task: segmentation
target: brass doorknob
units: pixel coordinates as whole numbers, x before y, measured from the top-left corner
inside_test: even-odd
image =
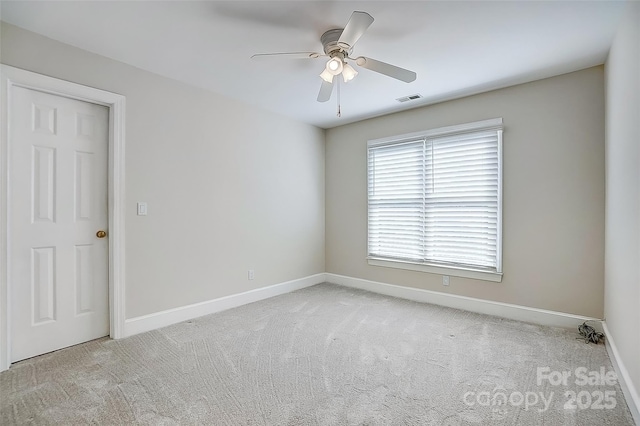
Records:
[[[96,235],[98,238],[102,238],[106,237],[107,234],[106,231],[102,230],[98,230],[100,231],[97,231]]]

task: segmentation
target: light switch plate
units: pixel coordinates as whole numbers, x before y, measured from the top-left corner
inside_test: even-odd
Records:
[[[147,214],[147,203],[145,202],[138,202],[137,205],[137,215],[140,216],[146,216]]]

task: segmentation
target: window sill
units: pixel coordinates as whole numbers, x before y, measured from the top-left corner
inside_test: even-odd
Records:
[[[502,282],[502,273],[456,267],[451,267],[439,265],[432,265],[422,264],[405,261],[393,260],[385,260],[378,258],[367,257],[368,265],[392,268],[424,272],[435,274],[459,277],[475,279],[496,282]]]

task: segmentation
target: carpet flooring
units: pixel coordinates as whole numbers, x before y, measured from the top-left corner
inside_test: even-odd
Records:
[[[634,425],[621,390],[609,373],[613,369],[603,345],[584,344],[575,331],[534,325],[442,307],[403,300],[329,284],[323,284],[117,341],[104,338],[20,362],[0,374],[0,425],[27,424],[279,425]]]

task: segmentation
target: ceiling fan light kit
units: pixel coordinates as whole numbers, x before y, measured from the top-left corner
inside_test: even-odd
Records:
[[[333,54],[333,55],[326,64],[325,68],[320,75],[321,78],[328,83],[333,83],[333,77],[341,74],[345,83],[350,81],[359,73],[345,61],[343,52],[338,52]]]
[[[313,52],[302,52],[263,54],[252,55],[253,59],[262,59],[274,57],[304,58],[315,59],[321,56],[330,58],[320,76],[322,80],[320,91],[317,98],[318,102],[325,102],[329,100],[335,84],[334,77],[341,74],[345,83],[351,81],[358,73],[346,60],[352,61],[357,65],[370,70],[408,83],[414,81],[417,76],[415,72],[386,63],[361,56],[357,58],[351,58],[350,55],[355,44],[373,22],[374,18],[366,12],[354,11],[344,29],[332,29],[327,31],[322,35],[320,40],[323,46],[324,55]]]

